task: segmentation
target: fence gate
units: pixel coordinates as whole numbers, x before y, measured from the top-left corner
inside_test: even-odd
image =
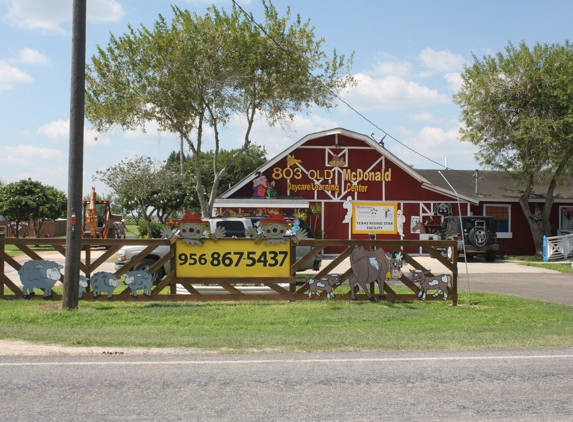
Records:
[[[311,246],[310,252],[296,262],[295,243],[258,249],[252,240],[224,238],[204,249],[183,245],[180,239],[173,244],[167,239],[82,239],[82,251],[80,294],[83,301],[227,301],[250,300],[367,300],[411,301],[418,300],[450,300],[457,305],[457,260],[456,241],[414,240],[401,241],[381,240],[328,240],[306,239],[299,242],[300,246]],[[0,238],[0,299],[16,299],[20,298],[61,300],[57,282],[66,283],[61,271],[65,258],[65,239],[31,238]],[[172,270],[156,285],[151,285],[145,274],[132,268],[161,246],[169,250],[147,270],[150,274],[167,265]],[[314,274],[297,277],[297,270],[329,246],[345,247],[344,251]],[[448,271],[444,274],[432,274],[407,252],[421,249],[441,263]],[[143,245],[143,251],[116,271],[113,265],[117,251],[125,245]],[[12,258],[6,251],[6,245],[13,245],[25,254]],[[452,262],[441,254],[447,248],[453,248]],[[33,251],[29,246],[45,247],[49,252]],[[409,264],[411,270],[402,272],[400,267]],[[341,264],[345,271],[333,274]],[[397,285],[404,285],[407,289],[395,290]],[[51,261],[60,272],[53,271]],[[55,282],[55,291],[50,291]],[[36,289],[37,294],[28,294]]]

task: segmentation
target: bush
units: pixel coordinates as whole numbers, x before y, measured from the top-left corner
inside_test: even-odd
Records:
[[[161,233],[161,229],[163,225],[159,223],[151,222],[152,238],[160,238],[162,237]],[[139,234],[139,238],[147,238],[148,234],[147,227],[144,221],[141,221],[138,227]]]

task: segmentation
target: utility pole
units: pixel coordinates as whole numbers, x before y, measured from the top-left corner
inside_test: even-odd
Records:
[[[87,0],[73,0],[72,56],[69,143],[68,186],[67,221],[66,252],[64,275],[64,287],[61,306],[63,310],[69,310],[76,309],[78,305],[79,279],[81,256],[81,228],[83,223],[82,206],[83,168],[85,83],[86,7]]]

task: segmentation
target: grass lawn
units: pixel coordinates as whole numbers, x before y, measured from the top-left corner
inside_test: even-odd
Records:
[[[529,263],[524,263],[521,265],[543,268],[558,271],[564,273],[568,273],[573,274],[573,269],[570,263],[539,263],[527,262]]]
[[[453,307],[450,302],[369,302],[337,301],[171,303],[81,302],[77,311],[60,311],[58,302],[14,300],[0,302],[0,338],[25,340],[38,343],[78,346],[127,347],[189,347],[233,353],[247,353],[253,349],[285,352],[312,351],[406,350],[559,347],[573,347],[573,312],[570,306],[510,296],[472,292],[472,306],[467,305],[467,296],[460,292],[459,306]]]
[[[5,251],[9,256],[14,257],[22,255],[25,255],[17,246],[9,244],[5,244]],[[38,253],[52,251],[56,250],[51,246],[49,245],[40,245],[36,246],[32,245],[29,245],[29,248],[34,251]]]

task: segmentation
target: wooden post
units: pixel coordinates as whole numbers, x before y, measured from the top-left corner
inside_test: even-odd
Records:
[[[291,247],[290,254],[291,260],[289,266],[291,269],[296,260],[296,246],[294,242],[291,242]],[[291,276],[294,277],[294,282],[289,283],[289,290],[292,294],[296,292],[296,273],[295,271],[293,275],[291,272]]]
[[[0,255],[0,274],[4,274],[5,267],[3,258]],[[0,281],[0,295],[4,295],[5,293],[4,287],[4,283]],[[4,252],[5,248],[5,247],[4,243],[0,244],[0,252]],[[0,238],[4,239],[5,235],[5,232],[3,231],[1,232],[0,233]]]
[[[86,12],[86,0],[74,0],[73,7],[72,56],[71,88],[69,142],[68,187],[66,250],[64,286],[61,306],[63,310],[69,310],[76,309],[78,305],[79,283],[81,255],[81,228],[83,224],[82,205],[84,126],[85,78]]]
[[[452,277],[452,306],[457,306],[458,302],[458,288],[457,290],[458,275],[459,271],[453,272]],[[452,262],[456,269],[457,270],[458,253],[457,246],[453,248]],[[467,297],[470,304],[471,304],[471,297]],[[454,236],[454,240],[458,240],[457,236]],[[468,259],[467,254],[465,257],[466,261]]]

